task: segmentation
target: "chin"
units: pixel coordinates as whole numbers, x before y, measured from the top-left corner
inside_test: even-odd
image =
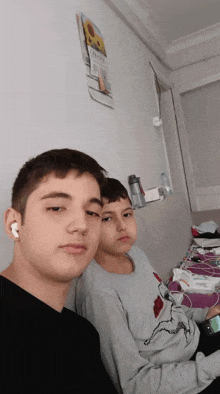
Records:
[[[127,248],[124,253],[128,253],[130,251],[131,247],[131,246]]]
[[[126,253],[131,249],[132,245],[130,244],[128,245],[124,245],[123,249],[122,247],[120,251],[123,253]]]
[[[80,276],[85,269],[87,268],[88,264],[86,265],[78,266],[73,264],[70,266],[64,266],[62,270],[57,271],[54,276],[56,280],[61,282],[65,282],[67,283],[71,281],[75,278]]]

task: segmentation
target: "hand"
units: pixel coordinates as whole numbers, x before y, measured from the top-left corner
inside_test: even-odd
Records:
[[[205,320],[209,319],[219,314],[220,314],[220,305],[216,305],[212,307],[211,307],[208,312],[206,316]]]

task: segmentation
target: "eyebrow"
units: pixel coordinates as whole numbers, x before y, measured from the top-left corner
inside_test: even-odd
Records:
[[[104,211],[103,214],[113,214],[116,212],[114,211]],[[122,211],[124,214],[125,211],[132,210],[133,212],[133,208],[131,207],[129,207],[125,209]]]
[[[96,198],[93,198],[88,201],[91,203],[96,203],[100,206],[103,207],[104,203],[103,205],[102,201]]]
[[[72,196],[68,194],[60,192],[52,192],[48,194],[47,194],[42,197],[41,196],[41,200],[47,199],[50,198],[65,198],[70,200],[71,198],[72,200]]]
[[[52,192],[47,194],[43,196],[42,196],[40,200],[42,200],[52,198],[64,198],[70,200],[74,199],[72,197],[72,196],[66,193],[60,192]],[[89,201],[89,203],[95,203],[102,207],[103,207],[103,205],[102,201],[96,198],[91,198]]]

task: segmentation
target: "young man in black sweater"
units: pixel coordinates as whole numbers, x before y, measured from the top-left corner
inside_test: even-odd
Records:
[[[103,168],[91,157],[81,152],[68,149],[56,149],[41,154],[25,163],[15,181],[12,194],[12,205],[5,213],[5,228],[8,235],[14,242],[14,251],[12,263],[0,274],[0,362],[0,393],[62,394],[69,393],[82,394],[115,393],[114,387],[104,368],[100,358],[99,338],[96,330],[89,322],[64,307],[65,301],[72,279],[80,275],[86,268],[95,254],[100,236],[102,204],[100,198],[100,187],[105,179]]]

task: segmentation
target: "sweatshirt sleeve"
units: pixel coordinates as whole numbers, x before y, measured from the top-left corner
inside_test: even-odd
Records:
[[[188,318],[189,319],[193,319],[196,323],[200,323],[204,321],[209,310],[209,308],[208,307],[202,308],[198,308],[188,307],[184,305],[181,305],[181,306]]]
[[[207,357],[205,357],[202,353],[198,353],[195,361],[186,361],[160,365],[156,365],[140,355],[134,339],[129,330],[129,322],[119,298],[115,292],[111,290],[99,292],[97,290],[89,292],[77,308],[77,312],[89,320],[96,328],[100,335],[101,351],[103,362],[116,387],[117,391],[124,394],[172,394],[176,393],[181,394],[195,394],[200,392],[211,383],[216,376],[220,374],[220,366],[214,367],[216,364],[220,365],[220,350]]]

